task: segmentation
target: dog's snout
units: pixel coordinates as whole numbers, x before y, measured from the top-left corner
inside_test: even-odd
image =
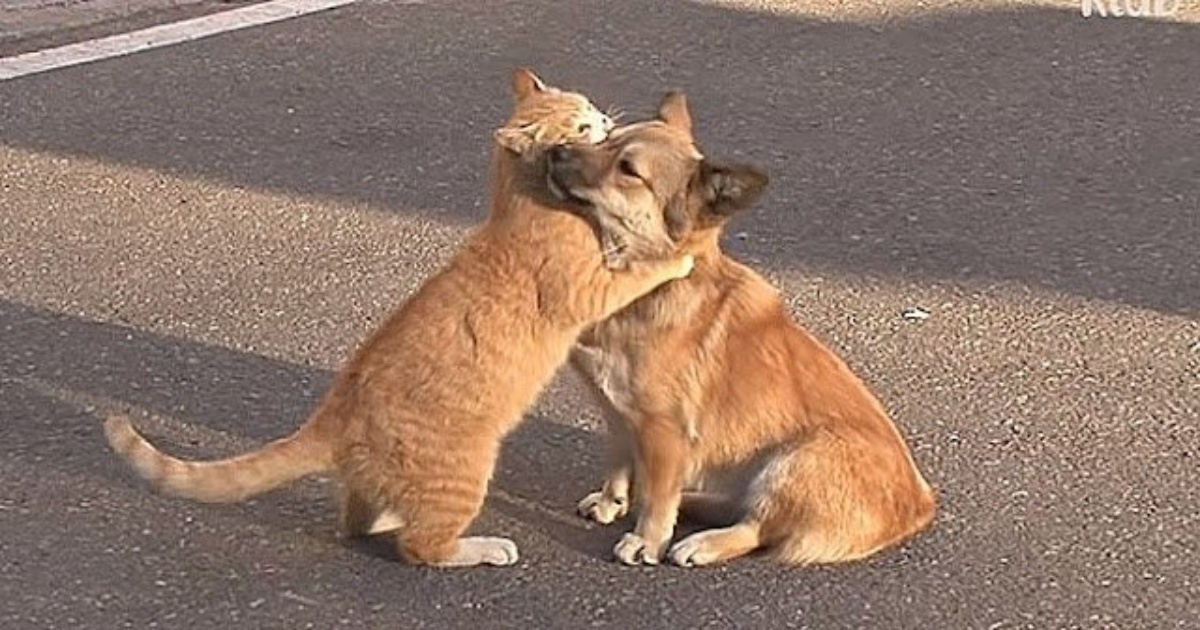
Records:
[[[580,169],[581,163],[579,154],[570,147],[559,145],[551,147],[546,151],[548,183],[552,192],[561,199],[583,203],[587,202],[575,193],[575,189],[583,183],[580,177]]]
[[[570,161],[571,154],[569,149],[563,145],[557,145],[550,148],[548,152],[548,158],[551,162],[560,164]]]

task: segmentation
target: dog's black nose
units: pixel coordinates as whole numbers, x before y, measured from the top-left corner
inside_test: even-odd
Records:
[[[570,158],[570,150],[564,145],[555,145],[548,150],[548,160],[553,163],[559,163],[568,161]]]

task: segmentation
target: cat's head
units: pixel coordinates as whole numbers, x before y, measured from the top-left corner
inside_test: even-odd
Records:
[[[495,132],[495,139],[505,149],[523,157],[532,149],[574,143],[594,144],[603,141],[614,126],[613,119],[597,108],[585,95],[548,86],[529,69],[521,68],[514,71],[512,78],[512,90],[514,98],[514,110],[508,122]]]

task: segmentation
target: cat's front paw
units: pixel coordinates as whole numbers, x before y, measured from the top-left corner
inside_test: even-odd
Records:
[[[678,260],[678,273],[676,277],[678,279],[682,279],[688,277],[695,267],[695,258],[690,254],[685,254]]]

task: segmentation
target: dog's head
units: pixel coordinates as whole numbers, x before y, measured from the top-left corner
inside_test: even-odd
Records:
[[[617,248],[621,255],[609,257],[609,266],[621,266],[621,257],[661,257],[667,251],[709,246],[716,247],[716,236],[729,218],[749,207],[759,198],[769,182],[766,173],[753,166],[741,164],[721,164],[705,158],[693,142],[691,118],[684,95],[670,92],[661,102],[658,119],[617,128],[601,144],[560,146],[549,150],[547,162],[547,183],[553,194],[576,205],[599,223],[607,249]],[[660,234],[664,237],[653,243],[636,235]],[[662,229],[648,229],[648,222],[660,224]]]
[[[507,150],[526,157],[533,148],[572,143],[594,143],[602,141],[613,127],[613,120],[594,106],[585,95],[548,86],[530,70],[522,68],[513,72],[512,89],[514,100],[514,110],[508,122],[494,133],[496,141]]]

